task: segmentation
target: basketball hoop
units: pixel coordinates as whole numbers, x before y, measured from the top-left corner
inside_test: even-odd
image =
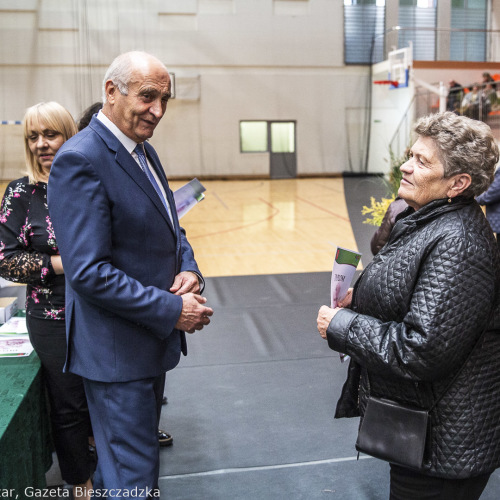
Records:
[[[372,84],[385,85],[391,85],[397,88],[399,86],[399,82],[391,80],[377,80],[372,82],[374,83]]]

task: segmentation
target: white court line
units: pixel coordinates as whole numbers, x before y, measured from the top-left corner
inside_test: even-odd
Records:
[[[197,477],[210,476],[232,473],[251,472],[283,469],[315,465],[319,465],[358,460],[357,456],[352,457],[340,458],[295,463],[275,465],[250,467],[235,468],[221,469],[217,470],[194,473],[161,476],[160,479],[173,479]],[[359,459],[369,459],[374,458],[369,456],[361,455],[360,454]]]

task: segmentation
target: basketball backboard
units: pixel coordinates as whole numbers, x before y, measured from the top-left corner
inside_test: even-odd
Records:
[[[388,59],[389,67],[388,80],[394,81],[398,83],[397,88],[408,87],[410,72],[413,63],[412,54],[412,46],[410,46],[405,48],[394,50],[388,53]]]

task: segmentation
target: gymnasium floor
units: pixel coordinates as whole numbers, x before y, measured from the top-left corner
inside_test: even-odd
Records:
[[[357,248],[344,195],[343,178],[311,178],[309,179],[226,181],[203,181],[206,190],[206,199],[183,218],[181,223],[185,228],[200,267],[205,277],[326,271],[331,270],[333,253],[337,245],[349,248]],[[172,189],[180,188],[181,182],[172,182]]]
[[[386,194],[382,181],[375,177],[355,177],[342,179],[308,179],[271,181],[203,182],[207,189],[206,199],[182,220],[202,271],[207,277],[206,295],[215,312],[212,323],[207,329],[189,337],[189,354],[167,377],[166,393],[170,403],[163,409],[161,426],[174,435],[174,446],[161,450],[160,486],[163,498],[189,500],[233,500],[312,499],[375,500],[388,498],[388,465],[367,456],[357,462],[354,444],[359,419],[333,420],[333,412],[345,375],[346,367],[320,337],[314,324],[319,305],[328,302],[329,281],[336,245],[361,251],[364,266],[371,260],[369,241],[375,228],[362,223],[361,209],[372,196],[379,197]],[[500,475],[496,472],[483,496],[484,500],[499,499]]]
[[[206,280],[205,295],[215,312],[210,327],[188,337],[189,356],[181,359],[179,366],[167,374],[166,393],[169,403],[163,407],[160,427],[173,434],[174,446],[161,449],[160,484],[162,498],[174,500],[250,500],[303,499],[381,500],[388,498],[388,465],[368,456],[357,460],[354,444],[357,432],[358,419],[333,420],[333,415],[347,367],[319,336],[315,323],[318,307],[328,302],[330,274],[336,245],[363,252],[362,265],[370,261],[369,241],[375,228],[362,223],[361,209],[372,195],[378,198],[386,194],[382,181],[375,177],[340,178],[263,181],[204,181],[207,198],[181,220]],[[500,497],[500,474],[495,472],[481,500],[492,500]],[[57,476],[57,465],[51,471],[53,482]],[[183,182],[172,182],[172,189],[179,187]]]

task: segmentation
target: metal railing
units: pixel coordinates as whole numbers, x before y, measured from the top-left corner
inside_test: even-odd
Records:
[[[380,34],[373,37],[370,56],[371,62],[369,73],[369,80],[370,89],[367,96],[366,121],[366,143],[365,156],[361,171],[367,172],[369,163],[371,130],[373,65],[387,59],[389,52],[406,47],[411,43],[413,47],[413,60],[434,61],[481,62],[500,62],[500,30],[409,27],[396,26]],[[411,141],[408,131],[412,126],[415,120],[426,114],[439,111],[439,95],[423,88],[418,88],[415,96],[403,117],[391,141],[390,147],[394,154],[400,156],[408,145],[403,145],[402,137],[407,137]],[[484,106],[480,105],[477,115],[479,119],[484,119],[490,126],[496,139],[500,142],[500,110],[493,108],[485,113]],[[461,105],[456,112],[465,113]]]
[[[496,140],[500,142],[500,80],[498,86],[493,89],[491,84],[485,84],[477,85],[476,97],[472,99],[466,99],[467,95],[474,93],[473,86],[455,86],[448,95],[446,105],[447,110],[482,121],[489,125]],[[412,142],[411,136],[413,123],[423,116],[433,113],[437,113],[440,109],[439,96],[423,87],[417,87],[415,94],[401,120],[390,142],[390,148],[396,157],[400,157],[404,155],[406,149]],[[495,94],[491,94],[491,90],[496,90]]]
[[[406,47],[411,40],[414,60],[429,61],[491,62],[500,62],[500,30],[468,29],[424,27],[410,27],[396,26],[373,37],[372,64],[386,59],[390,51]],[[375,50],[375,47],[383,46],[383,50]]]

